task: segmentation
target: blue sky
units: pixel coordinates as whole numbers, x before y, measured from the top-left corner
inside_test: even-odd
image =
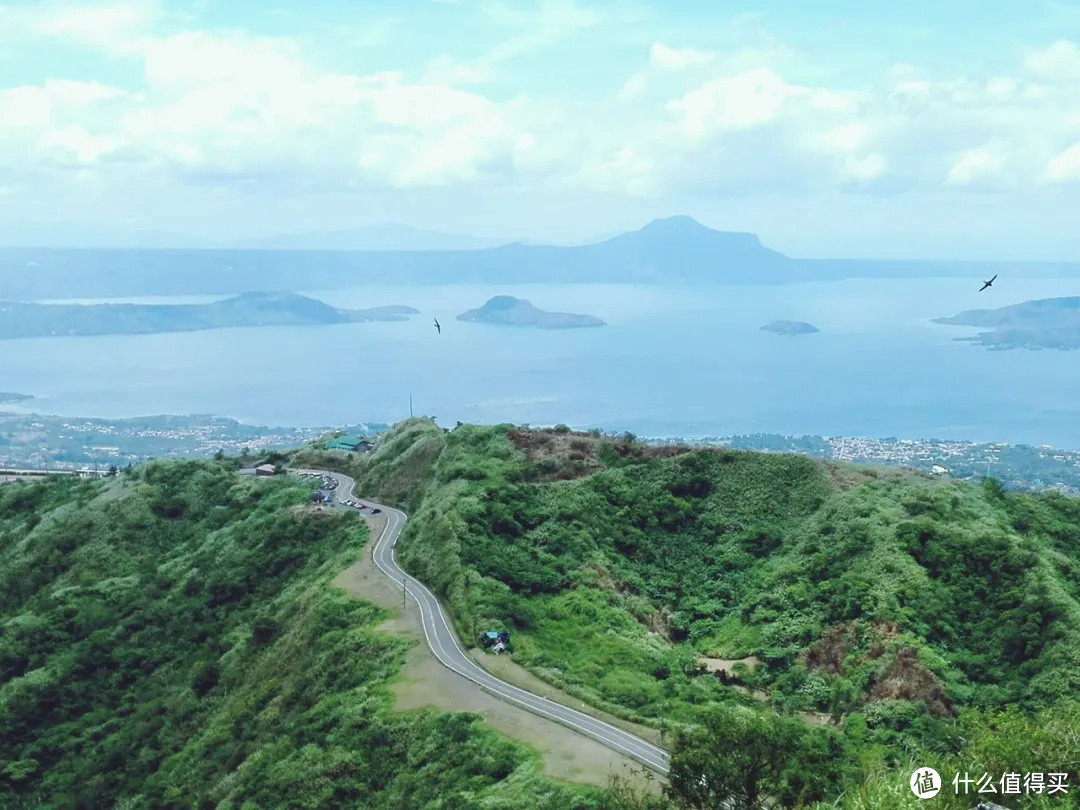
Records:
[[[896,4],[856,2],[588,2],[576,0],[279,3],[125,0],[112,3],[0,2],[0,242],[64,240],[74,233],[161,231],[208,242],[395,222],[444,232],[573,241],[638,226],[656,216],[685,212],[716,228],[756,231],[767,244],[795,255],[1080,260],[1080,231],[1073,224],[1080,197],[1080,2],[955,1]]]

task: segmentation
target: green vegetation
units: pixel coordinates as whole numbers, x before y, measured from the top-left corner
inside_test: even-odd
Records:
[[[365,455],[328,450],[329,439],[293,454],[292,462],[296,467],[332,470],[351,476],[357,481],[358,491],[373,499],[395,503],[408,510],[416,506],[426,490],[433,474],[435,461],[442,451],[445,443],[445,432],[430,419],[418,418],[401,423],[381,436],[374,451]]]
[[[408,642],[374,631],[384,613],[329,588],[326,582],[359,556],[367,532],[352,514],[314,512],[305,506],[309,489],[293,480],[238,478],[223,464],[204,462],[154,463],[104,481],[55,480],[0,486],[0,806],[7,808],[405,808],[591,808],[608,806],[598,791],[555,784],[538,776],[538,760],[530,752],[484,729],[477,717],[465,714],[393,713],[387,682],[398,673]]]
[[[814,435],[792,436],[759,433],[735,436],[719,441],[733,449],[799,453],[821,458],[837,460],[841,457],[856,463],[913,469],[932,474],[935,466],[945,468],[950,479],[979,481],[984,477],[993,477],[1003,482],[1012,491],[1043,491],[1052,489],[1070,494],[1080,494],[1080,452],[1043,446],[947,441],[937,439],[901,440],[894,437],[875,439],[827,439]]]
[[[538,675],[610,712],[674,731],[683,754],[712,741],[712,758],[722,746],[704,719],[720,712],[717,729],[745,710],[832,723],[800,737],[785,724],[778,750],[798,753],[775,766],[764,791],[794,806],[842,794],[850,807],[889,807],[888,791],[907,782],[903,769],[912,756],[957,764],[977,749],[1019,752],[1056,716],[1076,719],[1080,679],[1080,502],[1054,493],[1031,495],[1006,492],[993,480],[978,486],[826,463],[803,457],[727,450],[691,452],[577,434],[463,426],[446,436],[422,500],[410,494],[414,514],[400,544],[403,563],[444,596],[465,639],[490,626],[506,625],[514,632],[515,658]],[[1075,779],[1080,763],[1079,734],[1062,739],[1055,759]],[[806,751],[831,751],[823,781],[807,782]],[[719,676],[707,673],[708,659],[725,659]],[[1021,796],[1021,807],[1043,806]]]
[[[512,630],[515,659],[548,681],[612,713],[660,728],[673,748],[671,780],[661,795],[617,778],[607,793],[546,781],[533,754],[486,730],[474,715],[393,712],[387,683],[399,671],[407,642],[376,632],[382,611],[334,592],[326,582],[357,558],[367,536],[353,514],[317,513],[306,506],[308,490],[294,480],[237,478],[231,461],[152,464],[102,481],[46,481],[0,487],[0,807],[162,807],[579,808],[635,810],[790,807],[891,810],[925,806],[907,787],[914,765],[936,768],[947,782],[934,807],[967,810],[986,795],[952,796],[951,774],[1067,773],[1068,795],[992,796],[1014,810],[1065,810],[1080,806],[1080,503],[1059,494],[1016,494],[989,480],[977,486],[779,454],[647,446],[632,437],[463,426],[447,433],[426,419],[399,424],[365,456],[312,447],[291,456],[296,465],[340,469],[355,477],[364,493],[406,507],[412,515],[400,544],[402,562],[444,596],[465,639],[495,625]]]

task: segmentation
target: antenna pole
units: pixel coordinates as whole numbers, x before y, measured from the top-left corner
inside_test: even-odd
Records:
[[[409,398],[410,418],[413,418],[413,401],[412,396],[410,393]]]

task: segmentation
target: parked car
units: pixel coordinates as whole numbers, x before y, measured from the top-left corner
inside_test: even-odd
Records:
[[[377,514],[381,513],[382,510],[377,508],[372,508],[371,512],[373,513],[371,514]]]

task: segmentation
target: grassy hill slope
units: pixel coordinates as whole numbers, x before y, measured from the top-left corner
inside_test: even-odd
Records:
[[[1019,745],[1040,736],[1054,716],[1077,719],[1075,696],[1080,694],[1080,501],[1057,495],[1008,494],[992,481],[981,486],[942,482],[904,471],[879,471],[785,455],[659,448],[560,431],[462,426],[446,436],[423,495],[399,544],[405,565],[444,596],[464,637],[506,626],[514,635],[515,658],[544,678],[616,714],[676,731],[693,730],[713,708],[776,711],[832,721],[848,764],[862,768],[893,767],[915,753],[958,756],[979,739],[989,748],[1017,750],[993,735],[1024,727]],[[1054,755],[1062,767],[1080,768],[1079,734]],[[875,782],[888,794],[896,772]]]
[[[0,486],[0,806],[7,808],[373,808],[604,807],[600,794],[539,779],[535,756],[483,728],[478,718],[467,714],[393,713],[387,683],[399,669],[408,643],[374,631],[384,613],[329,588],[327,581],[358,557],[367,533],[355,515],[313,512],[306,504],[308,488],[295,481],[240,479],[216,463],[154,463],[106,482],[51,481]]]

